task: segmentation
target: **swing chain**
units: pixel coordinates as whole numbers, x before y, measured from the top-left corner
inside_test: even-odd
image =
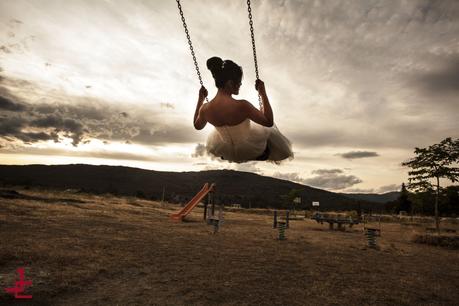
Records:
[[[183,25],[188,42],[191,53],[194,63],[198,78],[201,86],[204,86],[199,68],[192,43],[185,19],[184,15],[180,2],[180,0],[176,0],[180,14]],[[206,96],[206,100],[208,103],[208,99]]]
[[[180,0],[176,0],[180,14],[183,25],[188,42],[191,53],[197,74],[201,87],[203,83],[201,75],[192,43],[185,19],[184,14],[180,2]],[[254,31],[253,27],[252,12],[250,4],[250,0],[247,0],[249,21],[251,36],[253,53],[254,59],[256,79],[258,80],[259,78],[258,66],[256,53],[255,40]],[[258,94],[259,106],[260,104],[260,110],[263,110],[263,105],[261,100],[261,96]],[[207,96],[206,101],[208,102]]]
[[[253,55],[254,59],[255,69],[256,79],[259,80],[259,76],[257,58],[256,54],[255,39],[253,25],[252,15],[252,11],[250,3],[250,0],[247,0],[248,10],[249,23],[251,35],[252,43]],[[258,94],[258,98],[260,109],[261,110],[263,109],[263,105],[262,103],[260,94]]]

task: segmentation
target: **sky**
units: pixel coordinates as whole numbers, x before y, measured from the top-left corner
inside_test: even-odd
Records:
[[[331,191],[381,193],[398,190],[402,182],[407,182],[408,170],[400,164],[414,156],[414,147],[427,147],[448,137],[459,138],[459,1],[374,1],[370,0],[298,1],[252,0],[252,9],[260,77],[265,83],[277,126],[292,143],[295,158],[278,165],[266,162],[230,163],[211,158],[205,151],[206,136],[214,129],[209,125],[202,131],[194,130],[192,121],[200,86],[175,1],[103,0],[91,1],[16,0],[0,2],[0,164],[62,164],[79,163],[129,166],[162,171],[191,171],[231,169],[280,178]],[[233,60],[244,68],[244,79],[238,98],[249,100],[257,107],[257,94],[254,88],[255,75],[246,1],[226,0],[182,0],[182,6],[204,83],[211,99],[216,93],[214,82],[204,63],[212,56]]]

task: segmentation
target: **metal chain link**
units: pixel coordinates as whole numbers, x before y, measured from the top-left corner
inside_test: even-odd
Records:
[[[201,86],[203,86],[203,83],[201,75],[194,50],[189,33],[182,8],[180,2],[180,0],[176,0],[180,14],[183,25],[188,42],[191,53],[197,74]],[[256,53],[255,40],[253,25],[252,11],[250,4],[250,0],[247,0],[248,10],[249,23],[251,35],[253,53],[254,59],[256,79],[258,80],[259,78],[258,66]],[[260,95],[258,93],[258,97],[260,108],[262,111],[263,106]],[[206,101],[208,102],[207,96]]]
[[[188,42],[191,53],[195,67],[199,81],[201,86],[204,86],[199,68],[195,54],[192,44],[189,32],[187,26],[182,8],[180,2],[180,0],[176,0],[180,14],[183,25]],[[207,96],[206,98],[206,102],[209,102]]]
[[[255,39],[253,25],[252,15],[252,11],[250,3],[250,0],[247,0],[248,10],[249,23],[251,35],[252,43],[253,54],[255,67],[255,71],[256,79],[259,80],[259,76],[257,58],[256,54]],[[258,94],[258,98],[260,109],[261,110],[263,110],[263,105],[262,103],[260,94]]]

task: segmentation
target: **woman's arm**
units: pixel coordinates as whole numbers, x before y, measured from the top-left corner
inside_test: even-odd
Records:
[[[205,118],[203,103],[208,94],[207,89],[203,86],[202,86],[199,91],[199,95],[197,104],[194,116],[193,122],[195,129],[200,130],[204,128],[207,122]]]
[[[263,106],[261,110],[256,109],[253,105],[246,101],[245,106],[245,110],[248,118],[257,123],[264,126],[271,127],[274,123],[273,112],[268,99],[265,88],[264,84],[261,80],[257,80],[255,86],[259,93],[261,97]]]

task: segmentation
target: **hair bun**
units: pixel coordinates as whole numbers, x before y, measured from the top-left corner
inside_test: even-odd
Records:
[[[213,57],[208,59],[206,64],[208,69],[212,72],[212,75],[214,75],[220,71],[222,70],[223,61],[221,58],[217,57]]]

